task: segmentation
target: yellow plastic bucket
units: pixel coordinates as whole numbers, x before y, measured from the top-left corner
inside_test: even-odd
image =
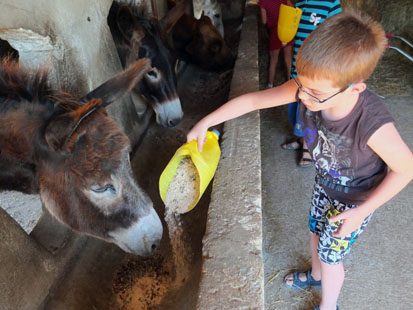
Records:
[[[206,135],[207,139],[203,147],[202,153],[199,152],[196,139],[183,145],[177,150],[162,173],[159,180],[159,188],[161,199],[165,203],[166,199],[166,195],[170,184],[176,173],[177,168],[184,157],[189,155],[197,170],[199,175],[199,195],[192,204],[188,207],[187,212],[193,209],[199,201],[214,175],[220,158],[221,152],[218,141],[219,137],[219,132],[215,130],[213,131],[208,131]]]
[[[281,4],[279,12],[277,31],[278,37],[283,45],[283,46],[287,45],[290,41],[294,39],[296,33],[300,22],[302,11],[301,9]]]

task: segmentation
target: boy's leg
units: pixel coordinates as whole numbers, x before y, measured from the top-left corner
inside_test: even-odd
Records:
[[[276,71],[276,67],[278,62],[279,52],[280,50],[278,49],[276,50],[271,50],[269,51],[270,59],[269,69],[268,76],[269,74],[268,84],[269,84],[273,85]]]
[[[319,236],[311,232],[309,233],[310,239],[311,258],[312,266],[312,275],[315,280],[321,280],[321,262],[318,256],[318,250]]]
[[[303,150],[301,158],[299,164],[300,167],[306,167],[311,166],[313,161],[311,155],[308,150],[308,147],[305,141],[305,139],[303,139],[303,145],[302,150]]]
[[[335,265],[331,265],[323,262],[321,262],[321,270],[322,292],[322,297],[320,305],[320,310],[335,310],[342,285],[343,285],[345,272],[344,271],[343,263],[341,262]]]

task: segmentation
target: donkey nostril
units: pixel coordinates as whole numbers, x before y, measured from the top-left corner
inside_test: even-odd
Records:
[[[151,248],[152,252],[156,250],[157,248],[157,244],[152,244]]]
[[[176,121],[172,119],[173,120],[168,120],[168,127],[175,127],[177,123],[177,121]]]
[[[174,127],[179,124],[182,118],[175,118],[171,119],[168,119],[168,127]]]

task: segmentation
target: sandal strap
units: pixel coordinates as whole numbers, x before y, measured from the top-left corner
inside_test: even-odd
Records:
[[[302,143],[298,140],[300,139],[294,139],[296,140],[291,140],[284,143],[280,146],[285,150],[292,150],[297,151],[302,149]]]
[[[288,285],[289,288],[298,289],[305,289],[309,287],[312,287],[316,289],[321,289],[321,280],[319,281],[316,280],[312,277],[311,272],[311,268],[310,270],[293,272],[293,277],[294,277],[293,281],[293,285],[291,286]],[[299,277],[300,273],[301,275],[303,272],[306,276],[306,280],[302,281]]]

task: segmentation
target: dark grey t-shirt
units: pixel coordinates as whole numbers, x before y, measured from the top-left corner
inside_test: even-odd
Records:
[[[359,99],[352,112],[346,118],[336,121],[324,120],[320,111],[312,112],[300,103],[300,118],[302,123],[304,138],[308,146],[310,153],[315,161],[317,180],[330,197],[344,203],[359,204],[368,198],[369,194],[383,179],[387,173],[387,167],[383,160],[367,146],[367,141],[381,126],[394,120],[383,102],[375,93],[367,89],[359,95]]]

